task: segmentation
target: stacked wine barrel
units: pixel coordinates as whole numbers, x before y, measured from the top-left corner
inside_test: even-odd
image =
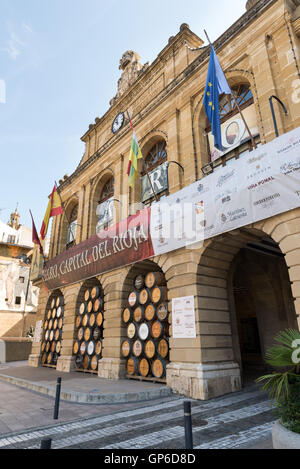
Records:
[[[167,291],[164,275],[160,272],[152,272],[145,275],[138,275],[134,281],[134,290],[129,294],[128,301],[128,305],[123,311],[122,316],[123,322],[127,328],[127,338],[122,342],[121,349],[122,356],[127,359],[126,365],[128,377],[139,377],[147,379],[158,380],[164,380],[166,375],[166,365],[169,360],[169,333]]]
[[[86,371],[97,372],[98,368],[98,362],[102,356],[103,328],[103,323],[104,319],[103,315],[104,309],[104,304],[102,290],[100,286],[94,286],[94,287],[86,289],[84,293],[84,301],[80,303],[78,309],[75,320],[75,340],[73,346],[73,353],[76,357],[75,362],[77,370],[82,371]]]
[[[63,316],[64,310],[64,300],[62,295],[57,295],[50,300],[50,307],[46,311],[46,315],[43,326],[43,338],[41,346],[42,360],[42,366],[56,366],[58,357],[60,356],[62,341]]]

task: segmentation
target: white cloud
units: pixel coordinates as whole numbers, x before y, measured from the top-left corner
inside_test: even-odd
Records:
[[[23,22],[22,26],[24,31],[28,33],[33,33],[33,31],[31,27],[31,26],[24,22]]]
[[[14,60],[21,54],[22,50],[26,44],[19,38],[15,32],[10,32],[10,36],[6,43],[6,47],[3,50],[7,52],[12,59]]]

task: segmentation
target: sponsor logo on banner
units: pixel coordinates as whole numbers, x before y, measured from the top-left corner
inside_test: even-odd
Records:
[[[269,208],[276,204],[275,203],[276,199],[280,198],[280,194],[278,193],[274,193],[276,194],[273,194],[264,198],[254,202],[253,205],[256,206],[262,206],[262,208]]]
[[[223,212],[221,216],[221,221],[224,223],[231,223],[238,220],[248,216],[247,210],[244,208],[239,208],[239,209],[228,211],[226,216]]]
[[[248,185],[248,190],[256,189],[257,188],[262,186],[267,183],[274,181],[276,179],[272,176],[269,177],[259,181],[258,182],[253,184],[249,186]]]
[[[294,172],[298,171],[300,168],[300,156],[297,161],[291,161],[287,162],[282,165],[281,164],[280,170],[282,174],[287,175],[291,174]]]

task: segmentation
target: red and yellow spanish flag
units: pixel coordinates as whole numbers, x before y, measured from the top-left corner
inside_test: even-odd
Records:
[[[128,179],[128,183],[130,187],[134,187],[134,183],[137,175],[137,169],[138,159],[144,158],[143,157],[137,140],[134,129],[131,122],[130,123],[132,128],[133,134],[129,159],[128,170],[127,169]]]
[[[40,233],[41,235],[42,240],[44,240],[46,236],[48,228],[50,218],[59,215],[63,213],[63,210],[61,200],[59,195],[57,191],[56,185],[55,185],[52,192],[50,196],[50,198],[44,219],[42,225]]]

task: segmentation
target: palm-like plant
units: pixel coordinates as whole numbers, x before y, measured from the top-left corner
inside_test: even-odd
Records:
[[[262,376],[255,381],[260,382],[266,381],[263,386],[263,390],[269,391],[270,397],[276,400],[278,404],[279,404],[289,398],[291,386],[300,379],[300,352],[299,355],[299,364],[295,359],[297,352],[297,346],[300,350],[300,334],[299,330],[287,329],[280,332],[274,339],[277,344],[269,348],[266,353],[266,362],[270,365],[277,368],[285,368],[285,371],[276,372]]]

